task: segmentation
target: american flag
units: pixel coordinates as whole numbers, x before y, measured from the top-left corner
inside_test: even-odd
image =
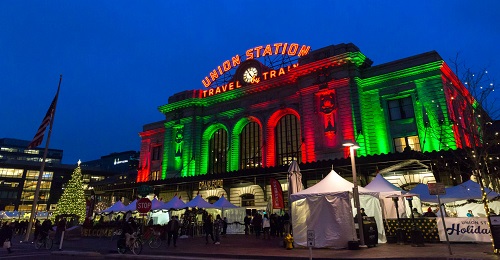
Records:
[[[42,143],[45,133],[45,131],[48,125],[49,125],[53,118],[58,98],[59,90],[59,88],[41,124],[38,129],[38,130],[33,139],[28,146],[28,150],[38,146]]]

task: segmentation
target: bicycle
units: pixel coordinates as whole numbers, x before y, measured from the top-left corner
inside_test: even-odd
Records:
[[[148,243],[148,246],[151,248],[155,249],[160,247],[162,243],[161,237],[161,233],[153,228],[149,228],[149,232],[147,232],[143,235],[144,234],[141,234],[138,236],[140,240],[144,245],[144,243]]]
[[[142,252],[142,240],[136,235],[134,235],[134,240],[131,246],[126,245],[126,240],[125,236],[120,237],[117,242],[117,250],[119,254],[123,254],[127,252],[127,250],[130,250],[133,254],[138,255]]]
[[[48,236],[44,237],[46,238],[40,238],[35,241],[35,248],[38,249],[42,248],[42,247],[48,250],[50,250],[52,248],[53,244],[53,240]]]

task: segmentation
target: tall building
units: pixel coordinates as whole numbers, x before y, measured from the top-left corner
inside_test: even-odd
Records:
[[[435,153],[465,148],[477,140],[478,133],[466,131],[474,120],[473,112],[466,109],[474,99],[439,54],[433,51],[376,66],[353,44],[338,44],[311,51],[308,45],[277,43],[248,49],[245,54],[233,56],[208,73],[199,89],[180,92],[170,97],[168,103],[159,107],[159,111],[165,115],[166,120],[146,125],[141,133],[141,150],[137,182],[154,186],[158,195],[167,199],[178,193],[190,198],[199,193],[212,200],[224,195],[237,205],[252,205],[265,208],[270,196],[269,178],[279,179],[286,191],[286,169],[294,159],[300,163],[306,187],[315,184],[332,166],[343,175],[350,175],[349,149],[343,146],[344,141],[355,140],[361,147],[357,151],[360,181],[365,184],[378,170],[383,170],[392,183],[406,188],[419,182],[440,181],[449,182],[451,178],[461,177],[459,172],[433,172],[431,160],[438,160],[441,155]],[[138,184],[98,187],[102,191],[134,190]]]
[[[0,141],[0,210],[11,211],[30,212],[32,208],[35,193],[43,157],[44,148],[27,148],[30,141],[10,138],[2,138]],[[61,163],[63,154],[63,150],[57,149],[48,149],[47,157],[40,187],[39,197],[37,207],[37,211],[47,211],[54,210],[66,184],[70,179],[77,162],[70,165]],[[101,160],[90,161],[87,165],[82,165],[82,172],[84,179],[85,188],[90,197],[90,191],[86,188],[95,182],[104,180],[108,177],[119,174],[131,174],[131,178],[136,178],[136,172],[129,173],[130,169],[130,164],[134,164],[139,153],[133,151],[129,151],[101,157]]]
[[[44,149],[35,148],[27,149],[29,141],[7,138],[1,138],[0,143],[0,210],[9,210],[30,211],[32,206],[40,169],[40,165],[43,159],[43,155]],[[60,166],[63,154],[63,150],[53,149],[49,149],[46,161],[46,168],[43,174],[40,188],[38,210],[47,210],[50,200],[50,192],[55,172],[55,167]]]

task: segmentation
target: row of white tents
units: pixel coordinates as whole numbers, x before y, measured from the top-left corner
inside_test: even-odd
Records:
[[[356,232],[353,219],[356,213],[353,209],[354,205],[352,197],[353,184],[340,176],[332,169],[326,177],[316,184],[304,190],[291,194],[292,210],[292,221],[295,243],[302,246],[307,246],[308,231],[314,230],[315,247],[345,248],[350,240],[356,240]],[[364,208],[367,215],[375,218],[378,231],[379,244],[387,241],[383,225],[384,218],[398,218],[393,197],[398,198],[398,212],[410,217],[411,211],[406,199],[412,194],[413,207],[422,213],[421,202],[437,203],[437,197],[429,194],[428,186],[421,183],[409,192],[403,190],[389,182],[379,174],[365,187],[358,187],[360,195],[360,207]],[[446,195],[441,196],[441,203],[460,202],[466,202],[471,199],[481,199],[482,195],[479,184],[472,181],[467,181],[462,184],[446,189]],[[461,216],[465,217],[465,213],[471,207],[477,209],[482,208],[482,204],[471,204],[461,210],[465,212]],[[489,200],[500,195],[488,189],[485,189]],[[500,206],[495,200],[492,204]]]
[[[200,195],[198,195],[187,203],[184,203],[178,196],[174,196],[171,200],[167,202],[163,202],[155,198],[151,201],[152,203],[152,207],[151,209],[153,212],[158,211],[162,211],[175,210],[189,208],[211,208],[222,209],[238,208],[234,204],[230,203],[223,195],[219,200],[212,204],[203,199]],[[129,204],[125,206],[121,201],[118,201],[110,207],[99,213],[120,213],[132,212],[136,211],[136,206],[137,200],[135,200]]]
[[[296,245],[307,246],[308,237],[308,231],[314,231],[315,247],[345,248],[349,241],[356,240],[356,232],[353,219],[355,215],[352,194],[354,184],[344,179],[332,169],[326,177],[316,184],[304,190],[300,190],[290,195],[294,241]],[[360,195],[360,207],[364,208],[367,215],[375,218],[377,227],[379,244],[387,241],[384,229],[383,222],[386,218],[397,218],[396,210],[393,197],[398,197],[398,213],[410,216],[411,212],[408,204],[404,198],[409,194],[386,180],[382,175],[378,174],[366,187],[358,187]],[[189,207],[228,209],[237,207],[222,196],[216,203],[210,204],[198,195],[192,200],[185,204],[176,196],[168,202],[164,203],[155,199],[152,202],[152,211],[158,211],[176,209],[181,209]],[[441,203],[449,203],[472,199],[481,199],[480,185],[470,180],[460,185],[446,189],[446,195],[441,196]],[[418,196],[413,198],[413,207],[422,212],[420,202],[437,203],[437,197],[429,194],[427,185],[419,184],[409,192]],[[119,201],[102,213],[135,211],[135,201],[126,206]],[[499,195],[487,189],[486,191],[490,199]],[[301,184],[301,177],[295,181]]]

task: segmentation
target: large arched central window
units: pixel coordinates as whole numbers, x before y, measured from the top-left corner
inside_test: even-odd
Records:
[[[277,165],[288,165],[294,160],[300,163],[301,159],[301,138],[300,125],[298,120],[296,116],[290,114],[282,117],[277,124],[275,129],[276,143],[276,147]]]
[[[228,140],[228,136],[226,131],[222,128],[215,131],[210,140],[209,147],[209,173],[222,173],[227,171],[227,162]]]
[[[241,146],[240,153],[240,169],[258,168],[262,166],[262,160],[260,142],[261,144],[261,133],[259,124],[255,122],[249,122],[243,129],[240,135],[240,142]]]

